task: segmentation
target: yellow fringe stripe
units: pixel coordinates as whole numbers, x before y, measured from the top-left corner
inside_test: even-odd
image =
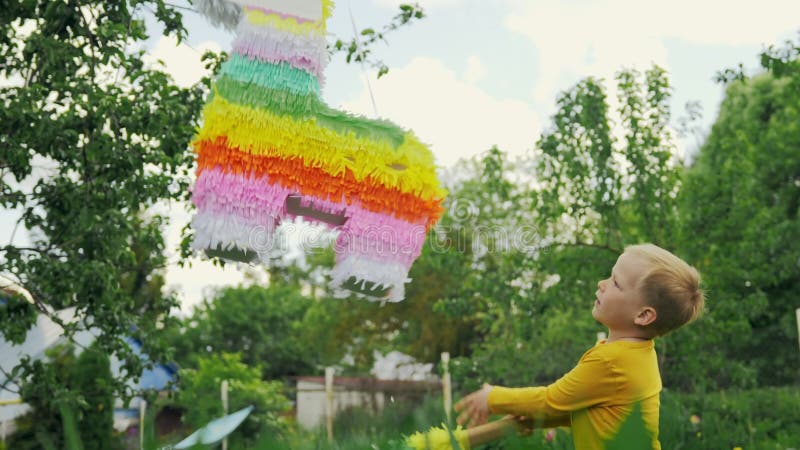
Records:
[[[323,26],[331,15],[334,7],[334,3],[333,0],[322,0],[322,18]]]
[[[326,32],[325,21],[317,22],[312,21],[300,23],[295,19],[291,18],[284,18],[276,14],[269,14],[259,10],[253,9],[245,9],[243,12],[249,23],[257,26],[270,27],[281,31],[305,36],[308,35],[316,35],[323,39]],[[326,11],[323,8],[323,17]]]
[[[216,94],[203,110],[204,124],[194,142],[205,140],[213,142],[220,138],[226,138],[230,144],[244,151],[257,155],[291,158],[301,157],[309,165],[323,170],[333,176],[341,176],[346,169],[350,169],[358,181],[370,177],[382,185],[415,195],[425,200],[440,199],[446,197],[446,190],[442,189],[437,178],[432,153],[409,132],[404,135],[403,143],[397,149],[387,140],[372,140],[358,137],[354,133],[342,134],[320,126],[314,118],[302,119],[276,115],[266,110],[255,109],[228,102]],[[391,166],[403,166],[405,170],[398,170]]]

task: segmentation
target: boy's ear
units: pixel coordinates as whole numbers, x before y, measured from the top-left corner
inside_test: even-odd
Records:
[[[645,326],[649,325],[655,321],[657,316],[656,310],[650,306],[644,306],[639,312],[634,320],[634,324],[641,326]]]

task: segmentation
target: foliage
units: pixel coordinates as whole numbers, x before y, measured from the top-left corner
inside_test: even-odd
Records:
[[[647,239],[668,246],[674,241],[677,219],[676,195],[679,185],[679,164],[673,157],[675,151],[668,125],[670,88],[664,71],[656,66],[643,74],[624,70],[618,74],[624,142],[614,140],[605,93],[599,81],[588,78],[560,96],[553,124],[542,136],[531,159],[513,162],[500,150],[493,147],[478,160],[464,162],[451,173],[445,216],[429,235],[422,254],[412,268],[406,301],[376,309],[370,304],[356,302],[331,313],[335,318],[330,324],[346,332],[336,335],[366,368],[375,349],[398,349],[426,362],[437,362],[442,350],[457,358],[452,366],[456,378],[478,385],[481,379],[510,384],[545,382],[563,374],[593,342],[599,328],[589,314],[590,300],[597,279],[604,277],[625,245]],[[540,361],[523,374],[513,369],[530,361]]]
[[[515,170],[505,162],[482,161],[487,175],[492,167],[510,167],[486,179],[475,202],[500,204],[510,213],[482,212],[476,220],[507,224],[513,231],[527,228],[537,244],[481,254],[475,261],[481,273],[475,275],[474,296],[492,300],[482,305],[460,301],[461,307],[482,317],[487,331],[475,345],[471,359],[456,361],[453,373],[475,385],[481,380],[517,385],[549,382],[566,372],[594,341],[596,332],[601,330],[589,313],[597,281],[605,276],[625,246],[647,240],[667,247],[674,246],[680,167],[668,125],[670,88],[665,72],[656,66],[642,74],[628,69],[617,74],[621,132],[613,130],[605,91],[600,81],[589,77],[559,96],[551,126],[541,135],[531,159],[520,162]],[[514,368],[526,365],[524,374]],[[622,133],[624,141],[613,138]]]
[[[800,393],[796,387],[778,389],[770,388],[741,391],[725,391],[711,395],[695,394],[681,394],[667,390],[662,392],[661,424],[659,438],[663,448],[708,450],[729,449],[737,447],[759,449],[792,448],[800,434],[800,419],[796,406]],[[357,420],[358,425],[371,424],[355,435],[336,432],[334,444],[326,444],[324,433],[320,430],[314,433],[296,436],[294,440],[264,443],[256,448],[285,449],[400,449],[398,437],[442,424],[441,397],[435,397],[427,400],[407,415],[397,415],[405,407],[389,406],[384,412],[370,420]],[[574,448],[570,431],[564,427],[549,435],[547,429],[536,429],[532,435],[523,437],[510,436],[480,448],[488,450],[569,450]],[[621,445],[608,448],[640,448],[631,437],[642,432],[642,428],[635,425],[636,416],[618,438]],[[353,411],[350,418],[358,416],[359,412]]]
[[[334,420],[334,442],[328,442],[325,427],[319,427],[313,430],[300,430],[278,439],[266,436],[254,447],[258,449],[293,450],[407,450],[404,444],[404,437],[420,430],[426,430],[433,426],[440,426],[445,419],[442,409],[442,399],[440,395],[432,395],[417,403],[388,401],[380,412],[355,407],[338,414]]]
[[[114,430],[113,425],[114,401],[112,375],[108,356],[102,353],[95,347],[84,350],[78,357],[73,369],[72,382],[72,389],[83,397],[76,415],[80,438],[83,443],[84,450],[106,450],[112,448]]]
[[[425,17],[423,9],[417,4],[399,4],[400,12],[392,18],[391,22],[378,31],[373,28],[366,28],[362,30],[348,42],[338,39],[329,47],[329,51],[334,54],[341,52],[346,52],[345,59],[347,63],[355,62],[362,63],[367,62],[374,68],[378,69],[377,79],[389,72],[388,66],[380,60],[376,60],[371,57],[372,51],[371,47],[378,41],[382,41],[387,42],[385,36],[403,26],[409,24],[414,20],[419,20]]]
[[[338,300],[328,298],[323,294],[318,302],[314,303],[307,313],[305,330],[309,348],[317,348],[320,353],[329,356],[319,361],[327,360],[329,364],[338,363],[344,353],[353,358],[353,366],[350,370],[363,373],[371,367],[375,351],[382,352],[397,350],[413,356],[421,361],[437,361],[442,351],[449,351],[455,355],[466,353],[475,333],[473,320],[469,317],[451,316],[437,309],[436,304],[442,298],[459,289],[470,269],[470,260],[453,247],[448,249],[438,248],[431,235],[424,246],[420,257],[411,269],[409,276],[413,281],[406,287],[406,300],[398,303],[389,303],[381,306],[355,298]]]
[[[766,73],[729,83],[717,120],[693,167],[688,171],[681,201],[684,246],[691,259],[705,276],[711,296],[708,318],[679,351],[686,354],[704,352],[703,358],[687,358],[690,364],[680,363],[680,385],[691,386],[712,382],[710,387],[783,385],[800,381],[800,356],[797,351],[797,332],[794,320],[797,292],[800,287],[800,160],[796,149],[800,146],[800,69],[797,46],[788,45],[784,50],[769,50],[761,56]]]
[[[800,394],[796,387],[724,391],[711,395],[681,394],[666,390],[662,392],[661,424],[659,438],[663,448],[714,450],[740,447],[761,450],[791,448],[800,436],[800,418],[796,407]],[[370,411],[354,409],[334,420],[334,442],[328,442],[323,427],[310,431],[296,430],[281,436],[265,434],[254,444],[243,448],[278,450],[409,450],[403,444],[403,437],[418,431],[442,426],[441,396],[431,396],[418,405],[390,403],[377,415]],[[487,450],[570,450],[574,448],[569,430],[565,427],[554,430],[537,429],[529,436],[511,435],[479,448]],[[74,420],[65,422],[65,434],[75,435],[77,428]],[[144,448],[154,450],[160,447],[157,442],[146,442]],[[71,414],[69,410],[64,410],[64,417]],[[71,450],[79,447],[66,447]]]
[[[191,88],[179,88],[164,71],[143,65],[144,42],[149,38],[143,15],[152,14],[163,27],[163,34],[176,36],[179,42],[187,36],[178,8],[165,0],[140,0],[67,2],[14,0],[3,7],[0,16],[0,105],[0,207],[4,213],[19,215],[17,225],[30,231],[32,243],[0,245],[0,271],[34,295],[35,307],[20,301],[1,302],[0,333],[13,342],[19,342],[34,322],[36,311],[47,314],[64,328],[67,340],[77,332],[91,327],[99,333],[103,353],[114,354],[124,363],[123,375],[141,373],[141,364],[123,340],[131,335],[143,342],[147,352],[160,360],[169,350],[159,335],[173,324],[169,311],[178,305],[175,296],[162,292],[166,252],[162,230],[165,220],[151,209],[158,202],[187,200],[193,156],[187,145],[195,131],[211,78],[204,78]],[[383,33],[370,33],[383,40],[385,33],[422,16],[421,8],[402,5],[401,12]],[[35,379],[55,378],[38,373],[46,368],[27,359],[14,375],[24,379],[37,372]],[[78,321],[62,324],[51,311],[74,306]],[[218,68],[222,56],[206,53],[203,58],[209,68]],[[356,59],[368,60],[366,47],[358,46]],[[118,379],[117,393],[129,394]],[[180,254],[188,256],[186,244]]]
[[[606,444],[606,448],[610,450],[637,450],[651,447],[653,437],[652,433],[648,433],[641,412],[641,405],[637,403],[628,417],[624,420],[619,429],[611,440]]]
[[[725,390],[708,394],[692,394],[664,393],[662,396],[666,402],[675,402],[668,410],[662,410],[662,415],[666,416],[662,422],[662,443],[683,443],[683,448],[702,449],[714,449],[739,447],[757,449],[789,448],[796,444],[800,438],[800,413],[796,406],[800,400],[800,394],[796,387],[774,388],[767,387],[748,390]],[[675,421],[681,424],[668,431],[664,429],[664,421]],[[679,405],[682,413],[678,418],[673,412],[675,405]],[[695,416],[695,424],[690,421],[691,416]]]
[[[4,323],[3,336],[7,341],[17,345],[23,343],[26,338],[27,332],[35,322],[37,317],[37,312],[35,306],[21,293],[16,291],[10,286],[2,286],[0,289],[0,323]],[[0,282],[4,282],[3,278],[0,278]]]
[[[203,82],[187,90],[174,85],[168,74],[144,66],[139,44],[148,38],[141,12],[152,8],[168,34],[185,36],[180,14],[161,0],[68,2],[12,1],[0,11],[0,76],[10,81],[0,88],[0,205],[4,210],[21,212],[18,224],[30,231],[30,244],[9,243],[0,247],[0,270],[31,293],[39,310],[63,326],[66,339],[91,326],[99,336],[97,340],[101,352],[118,356],[129,373],[141,373],[141,364],[123,340],[131,332],[156,348],[158,332],[177,299],[161,293],[157,282],[154,295],[146,295],[153,278],[166,262],[162,233],[163,218],[147,210],[163,199],[186,198],[192,154],[187,149],[206,90]],[[35,380],[63,381],[42,373],[46,366],[26,360],[19,375],[23,379],[33,374]],[[78,321],[62,324],[51,311],[74,306]],[[14,323],[1,321],[0,332],[14,331]],[[124,392],[122,382],[116,388]]]
[[[273,379],[293,375],[304,375],[314,368],[314,361],[309,357],[310,348],[306,347],[304,316],[314,301],[302,295],[295,287],[274,283],[266,288],[257,286],[228,288],[219,291],[213,299],[205,301],[195,309],[191,316],[183,320],[181,334],[173,335],[170,340],[179,363],[187,367],[196,367],[196,359],[219,353],[240,353],[244,364],[253,367],[259,365],[262,369],[262,379]]]
[[[229,412],[233,412],[253,404],[254,410],[229,439],[231,448],[242,448],[246,445],[250,445],[262,435],[280,435],[286,432],[288,425],[281,416],[291,407],[289,401],[283,394],[284,384],[274,381],[262,381],[261,377],[262,369],[257,366],[250,367],[242,362],[240,354],[221,353],[198,358],[198,369],[181,369],[179,373],[180,383],[175,404],[185,409],[184,422],[192,428],[197,429],[205,425],[209,421],[224,415],[223,406],[220,398],[222,380],[229,380]]]
[[[99,350],[99,346],[92,346],[83,350],[77,358],[72,345],[59,345],[47,350],[48,361],[35,361],[32,379],[22,384],[21,395],[24,401],[31,406],[32,411],[17,421],[18,429],[8,441],[11,448],[30,449],[51,446],[55,448],[78,448],[76,442],[83,442],[83,450],[113,449],[113,386],[109,358]],[[76,433],[71,433],[67,426],[72,423]]]
[[[25,402],[31,406],[32,411],[17,420],[17,431],[7,440],[10,448],[25,450],[30,449],[37,449],[43,447],[48,443],[60,448],[64,434],[60,412],[60,405],[71,401],[77,405],[77,394],[70,391],[71,377],[75,359],[74,348],[68,345],[59,345],[48,350],[47,355],[49,361],[33,361],[33,373],[28,381],[21,385],[20,395]]]

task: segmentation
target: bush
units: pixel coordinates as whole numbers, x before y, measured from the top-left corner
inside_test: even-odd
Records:
[[[93,346],[81,353],[73,370],[73,388],[83,397],[83,401],[79,408],[78,421],[79,434],[85,450],[106,450],[112,448],[114,430],[113,425],[114,398],[113,381],[109,358],[97,346]]]
[[[406,436],[418,431],[441,425],[445,421],[441,396],[429,396],[416,402],[410,401],[388,401],[381,412],[376,412],[369,408],[352,407],[338,413],[334,421],[334,442],[328,443],[326,429],[324,425],[310,431],[299,429],[281,439],[274,439],[266,435],[254,448],[260,450],[408,450],[404,444]]]
[[[35,371],[32,379],[22,384],[22,399],[32,407],[32,411],[17,419],[17,429],[7,442],[8,447],[21,450],[47,448],[69,448],[71,441],[83,441],[83,450],[108,450],[116,447],[113,435],[113,408],[114,398],[109,358],[94,344],[76,357],[74,347],[69,344],[59,344],[47,350],[47,360],[34,362]],[[64,427],[69,423],[78,425],[69,430]]]
[[[290,403],[283,393],[284,385],[279,381],[261,381],[261,367],[249,367],[241,362],[240,355],[223,353],[219,356],[215,355],[198,359],[198,369],[183,369],[179,372],[180,388],[177,394],[177,405],[185,409],[184,422],[194,429],[198,429],[210,421],[223,415],[223,410],[220,398],[220,388],[222,380],[229,380],[229,414],[252,404],[255,408],[250,415],[230,437],[230,448],[245,448],[255,442],[263,434],[280,435],[288,431],[288,425],[280,415],[291,407]]]
[[[665,392],[662,396],[662,415],[670,414],[662,419],[662,442],[673,448],[673,443],[682,443],[684,448],[701,449],[722,449],[738,447],[756,450],[797,447],[800,440],[800,389],[796,387],[770,388],[745,390],[733,390],[704,394],[675,394]],[[683,421],[684,427],[664,428],[672,420],[678,422]],[[689,420],[695,415],[694,424]],[[679,408],[674,407],[675,403],[680,404]]]

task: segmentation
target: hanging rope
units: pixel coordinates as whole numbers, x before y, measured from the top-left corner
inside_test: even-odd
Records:
[[[373,109],[374,117],[377,118],[378,116],[377,108],[373,92],[369,78],[364,67],[364,62],[363,59],[360,63],[363,75],[367,85]],[[354,39],[359,49],[361,45],[357,28],[352,11],[350,2],[348,2],[348,9],[351,22],[353,29],[354,35]]]

